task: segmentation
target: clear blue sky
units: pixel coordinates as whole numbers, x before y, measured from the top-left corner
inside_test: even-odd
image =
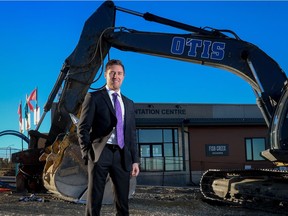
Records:
[[[71,53],[77,44],[84,22],[98,7],[103,1],[70,2],[66,1],[59,2],[55,1],[48,2],[34,1],[26,2],[0,1],[0,51],[1,93],[0,131],[7,130],[19,130],[17,110],[20,99],[24,103],[26,94],[30,94],[34,88],[38,86],[38,103],[42,109],[58,76],[60,70],[64,61]],[[121,52],[111,49],[111,58],[120,58],[126,66],[126,77],[121,91],[137,103],[153,102],[158,103],[192,103],[255,104],[255,98],[251,88],[245,81],[235,75],[224,70],[178,61],[129,52]],[[288,71],[288,23],[288,2],[259,1],[253,2],[243,1],[239,2],[229,1],[220,2],[215,1],[115,1],[116,5],[143,13],[147,12],[198,27],[210,26],[214,28],[234,30],[241,38],[256,45],[277,61],[284,71]],[[116,25],[138,30],[164,32],[179,33],[177,29],[145,21],[139,17],[117,12]],[[21,140],[11,136],[2,136],[0,140],[0,148],[11,146],[15,148],[20,148]],[[50,125],[50,111],[40,128],[40,132],[48,132]],[[104,82],[103,78],[96,86],[102,86]]]

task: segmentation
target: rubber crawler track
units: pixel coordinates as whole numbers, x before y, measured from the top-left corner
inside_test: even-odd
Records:
[[[273,170],[269,169],[235,170],[221,170],[213,169],[205,172],[202,176],[200,183],[200,189],[205,199],[210,201],[219,202],[223,204],[234,205],[240,205],[243,207],[251,209],[259,210],[287,215],[288,209],[288,172],[286,171]],[[224,179],[224,181],[233,179],[232,178],[237,180],[250,179],[263,179],[268,182],[270,187],[279,184],[283,185],[280,191],[287,191],[286,195],[280,199],[279,198],[278,194],[268,193],[263,194],[259,193],[248,193],[242,192],[236,196],[230,195],[230,187],[225,197],[221,197],[217,195],[214,191],[213,186],[213,182],[218,179]]]

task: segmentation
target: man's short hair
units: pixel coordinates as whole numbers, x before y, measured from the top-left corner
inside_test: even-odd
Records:
[[[114,65],[118,65],[122,66],[123,70],[124,74],[125,73],[125,69],[123,63],[122,64],[121,60],[112,59],[108,61],[105,67],[105,71],[107,71],[108,70],[110,66]]]

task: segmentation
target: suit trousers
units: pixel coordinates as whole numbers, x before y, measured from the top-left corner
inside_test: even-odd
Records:
[[[113,183],[114,198],[117,212],[117,215],[122,216],[129,216],[129,209],[128,205],[130,177],[130,173],[123,168],[124,166],[123,152],[119,147],[114,145],[106,144],[96,164],[92,162],[94,161],[88,160],[88,187],[87,191],[86,212],[86,216],[96,216],[100,215],[100,214],[106,181],[109,172],[109,174]]]

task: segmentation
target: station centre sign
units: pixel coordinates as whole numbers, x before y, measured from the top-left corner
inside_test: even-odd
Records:
[[[158,109],[160,108],[156,109],[138,109],[136,110],[136,114],[141,115],[186,115],[186,109],[167,108]]]
[[[203,109],[203,105],[191,104],[152,104],[136,103],[135,106],[135,110],[136,118],[154,118],[152,119],[162,118],[207,118],[207,116],[212,117],[213,115],[213,111],[210,106],[205,108],[205,106]]]

